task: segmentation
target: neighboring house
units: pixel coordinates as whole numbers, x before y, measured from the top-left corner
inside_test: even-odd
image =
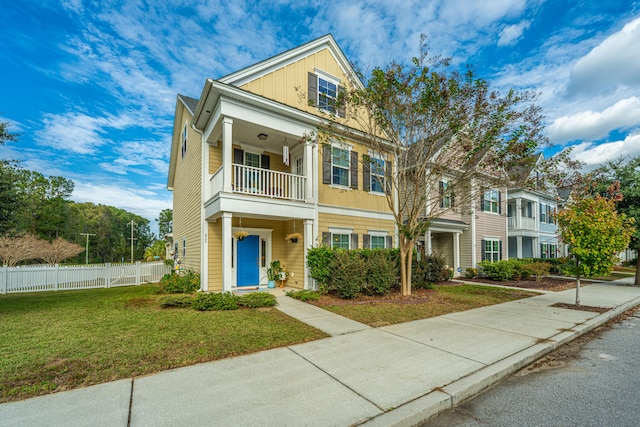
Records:
[[[561,256],[558,235],[558,230],[555,219],[555,215],[558,210],[558,193],[554,188],[549,188],[539,176],[534,163],[530,169],[519,171],[529,176],[527,177],[536,184],[534,189],[513,188],[508,190],[508,220],[509,258],[556,258]],[[538,161],[543,158],[539,155]]]
[[[419,245],[423,246],[427,253],[436,253],[445,257],[449,266],[454,269],[454,276],[464,275],[466,268],[477,267],[478,262],[485,260],[495,261],[506,258],[507,231],[505,210],[506,188],[496,188],[482,189],[477,184],[468,190],[474,192],[473,197],[464,203],[458,204],[454,195],[447,193],[447,180],[443,179],[438,184],[438,190],[441,194],[440,206],[445,212],[431,224],[423,239],[418,239]]]
[[[168,182],[168,188],[173,191],[173,232],[174,252],[182,267],[199,271],[203,291],[229,291],[267,286],[266,270],[272,260],[279,259],[290,273],[287,285],[297,288],[313,288],[306,261],[307,250],[322,243],[341,248],[384,248],[394,246],[395,224],[385,196],[392,171],[392,158],[369,158],[370,150],[360,142],[351,140],[341,143],[319,144],[309,136],[322,123],[322,113],[342,115],[333,104],[339,92],[350,85],[361,85],[348,61],[332,37],[328,35],[218,79],[207,79],[199,99],[177,95]],[[304,237],[297,243],[285,240],[286,235],[296,232]]]

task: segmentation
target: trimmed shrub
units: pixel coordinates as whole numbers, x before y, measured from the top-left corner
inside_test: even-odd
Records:
[[[399,267],[397,261],[393,259],[387,251],[379,249],[373,250],[363,250],[361,254],[366,264],[366,278],[362,289],[363,293],[370,295],[385,295],[389,293],[394,285],[398,283],[398,277]]]
[[[301,290],[297,291],[288,291],[285,295],[297,299],[304,302],[315,300],[320,300],[320,293],[316,291],[308,290]]]
[[[332,265],[335,258],[334,251],[331,247],[321,246],[319,247],[309,249],[307,253],[307,263],[309,267],[311,277],[316,280],[321,288],[325,288],[328,286],[330,277],[332,273]]]
[[[239,308],[239,297],[228,292],[223,293],[200,293],[192,303],[192,307],[196,310],[200,311],[223,310],[234,310]]]
[[[365,280],[366,268],[363,258],[355,251],[349,251],[339,250],[334,253],[334,261],[332,265],[332,272],[329,281],[329,289],[337,292],[340,298],[349,299],[354,298],[360,295]]]
[[[501,260],[493,262],[486,260],[477,264],[481,267],[483,273],[490,279],[498,281],[504,281],[511,280],[517,277],[521,277],[522,264],[514,260]]]
[[[469,279],[470,279],[474,278],[478,276],[478,270],[475,268],[467,268],[465,272],[465,277]]]
[[[412,284],[415,288],[420,288],[431,289],[433,284],[439,282],[448,280],[453,276],[446,263],[446,259],[441,254],[422,255],[420,260],[415,262],[414,266]]]
[[[239,305],[249,308],[271,307],[277,305],[276,297],[268,292],[254,292],[241,296],[238,301]]]
[[[192,293],[200,288],[200,274],[189,270],[184,270],[184,272],[167,274],[160,280],[160,292],[165,294],[170,293]]]
[[[190,308],[194,299],[191,295],[167,295],[159,299],[159,304],[161,308]]]
[[[530,275],[536,276],[536,281],[541,282],[543,278],[548,275],[552,267],[551,263],[543,262],[533,262],[529,263],[522,264],[522,269]]]

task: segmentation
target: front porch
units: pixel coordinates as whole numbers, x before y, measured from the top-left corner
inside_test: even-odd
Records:
[[[306,261],[307,250],[313,245],[313,219],[306,218],[277,217],[244,212],[223,212],[216,220],[208,221],[209,240],[207,244],[208,260],[208,270],[207,288],[202,290],[221,292],[242,292],[268,289],[268,278],[267,271],[272,261],[278,260],[288,272],[288,277],[283,284],[290,288],[301,289],[310,289],[312,285]],[[287,235],[298,233],[303,237],[295,241],[287,240]]]

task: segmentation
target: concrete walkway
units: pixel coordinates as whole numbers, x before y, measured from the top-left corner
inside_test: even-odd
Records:
[[[640,289],[615,283],[586,285],[581,292],[582,305],[612,308],[604,314],[551,307],[557,302],[574,303],[575,289],[432,318],[379,328],[373,328],[283,296],[278,297],[280,310],[328,333],[331,338],[163,372],[149,376],[109,383],[0,405],[0,425],[5,426],[270,426],[336,426],[365,425],[369,426],[414,425],[461,402],[561,345],[589,331],[630,308],[640,305]]]

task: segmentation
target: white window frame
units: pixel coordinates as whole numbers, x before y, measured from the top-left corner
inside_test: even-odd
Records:
[[[484,192],[484,196],[483,198],[484,202],[483,211],[485,212],[498,214],[500,211],[499,207],[500,199],[499,194],[499,190],[495,189],[491,189]],[[486,208],[489,207],[489,209]]]
[[[185,123],[183,128],[182,137],[181,152],[182,158],[184,158],[186,154],[187,150],[187,139],[188,133],[187,124]]]
[[[387,248],[386,243],[388,234],[387,232],[375,231],[369,231],[368,233],[370,237],[369,246],[370,249],[374,249],[373,244],[373,239],[376,238],[382,238],[383,240],[383,245],[382,249],[386,249]]]
[[[484,249],[484,256],[486,260],[493,262],[500,260],[500,244],[501,240],[496,238],[485,238],[484,241],[485,246]],[[491,243],[491,250],[487,252],[487,244]],[[493,258],[495,254],[495,259]]]
[[[340,248],[345,249],[351,249],[351,234],[353,233],[353,229],[339,228],[330,228],[329,231],[331,235],[331,248],[335,248],[334,243],[334,236],[347,236],[347,240],[348,246],[347,248]]]
[[[369,170],[369,187],[371,192],[377,194],[386,194],[385,190],[387,185],[386,180],[386,170],[387,164],[385,159],[379,156],[374,156],[370,155]],[[374,162],[381,162],[382,173],[374,173]],[[373,178],[377,178],[380,183],[382,187],[380,191],[374,189],[374,185],[375,179]]]
[[[332,144],[331,147],[331,185],[342,188],[350,188],[351,180],[351,147]],[[342,150],[346,152],[347,160],[348,164],[346,167],[341,165],[334,165],[334,149]],[[347,174],[347,184],[334,183],[334,167],[342,169],[346,168]]]
[[[317,77],[317,101],[316,106],[321,110],[331,114],[337,114],[337,110],[335,106],[335,102],[338,96],[338,88],[340,85],[340,79],[337,78],[321,70],[315,69],[315,73]],[[326,100],[333,100],[333,106],[330,101],[327,101],[325,106],[321,99],[323,99],[324,95],[321,91],[321,80],[325,80],[324,81],[335,86],[335,97],[330,97],[326,96]]]
[[[442,182],[442,185],[441,204],[443,209],[448,209],[453,207],[452,200],[452,195],[451,191],[448,191],[449,183],[449,179],[447,178],[443,178],[439,181]]]

